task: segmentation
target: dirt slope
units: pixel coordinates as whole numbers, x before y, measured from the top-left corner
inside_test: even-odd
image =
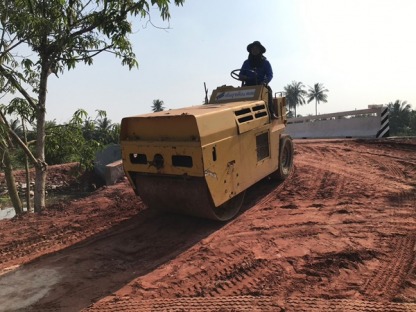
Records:
[[[17,219],[0,221],[0,311],[293,311],[416,311],[416,139],[389,139],[385,140],[321,140],[295,141],[295,170],[289,179],[280,185],[266,179],[248,189],[242,213],[226,224],[176,215],[166,215],[147,210],[124,181],[114,186],[99,189],[86,198],[60,204],[40,216],[26,215]]]

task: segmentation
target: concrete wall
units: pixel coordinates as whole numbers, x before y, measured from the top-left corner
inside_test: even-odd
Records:
[[[97,175],[104,180],[105,180],[108,175],[108,170],[107,165],[111,164],[116,161],[121,160],[121,148],[119,144],[114,144],[106,147],[106,148],[101,151],[96,153],[96,157],[94,165],[94,170]]]
[[[368,109],[342,112],[322,115],[288,119],[286,133],[290,134],[293,138],[346,138],[383,137],[388,136],[388,110],[384,107],[373,107]]]

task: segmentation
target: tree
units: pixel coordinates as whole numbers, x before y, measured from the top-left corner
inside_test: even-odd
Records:
[[[8,190],[8,194],[11,200],[16,215],[23,213],[23,209],[21,201],[19,197],[13,173],[13,156],[15,149],[15,144],[20,145],[25,153],[24,161],[26,172],[26,181],[27,189],[26,194],[27,208],[29,212],[31,210],[29,193],[30,189],[30,180],[28,162],[29,155],[34,162],[35,160],[31,152],[28,147],[25,125],[25,120],[31,122],[33,116],[31,116],[27,109],[27,103],[24,99],[14,98],[9,104],[8,106],[0,105],[0,138],[1,166],[5,173],[6,182]],[[22,124],[22,130],[21,130],[17,119],[7,122],[6,118],[6,114],[12,114],[15,113],[20,113]],[[0,88],[6,94],[15,92],[12,87],[10,88]],[[19,135],[19,131],[23,138],[24,142]]]
[[[311,87],[309,87],[308,96],[308,103],[309,103],[314,100],[315,100],[315,115],[317,115],[317,105],[321,102],[327,103],[327,94],[324,93],[329,92],[329,90],[325,89],[324,85],[320,83],[315,83],[313,88]]]
[[[13,144],[8,133],[8,126],[3,113],[0,113],[0,156],[1,162],[0,164],[3,169],[5,173],[5,178],[8,189],[8,193],[11,201],[15,210],[16,214],[21,214],[23,211],[23,207],[17,191],[15,180],[13,173],[13,169],[10,150],[13,148]]]
[[[392,135],[410,135],[412,128],[411,119],[412,121],[412,116],[411,105],[404,101],[396,100],[395,103],[391,102],[387,105],[389,112],[389,123],[390,131]],[[415,125],[412,126],[415,127]]]
[[[45,208],[45,186],[47,165],[45,161],[45,122],[48,79],[51,74],[63,73],[65,69],[74,69],[79,61],[92,66],[94,57],[104,52],[109,52],[121,59],[122,65],[126,65],[131,69],[138,66],[128,35],[133,32],[128,18],[138,16],[142,18],[149,17],[150,6],[157,6],[163,21],[170,18],[169,8],[170,2],[166,0],[137,1],[129,0],[110,1],[106,0],[87,1],[79,0],[52,0],[48,1],[40,0],[6,0],[0,2],[0,76],[18,90],[28,102],[35,113],[37,131],[35,153],[35,180],[34,205],[35,211],[40,211]],[[34,53],[30,56],[22,56],[16,52],[20,49],[28,48]],[[26,85],[31,85],[37,98],[36,102],[27,90]],[[176,5],[182,5],[185,0],[174,0]],[[17,67],[17,57],[21,58],[20,67]],[[32,79],[39,78],[39,81]]]
[[[97,117],[94,119],[87,118],[84,122],[83,133],[85,138],[98,141],[102,144],[105,145],[110,143],[114,143],[118,141],[118,139],[114,140],[114,129],[117,125],[112,124],[111,120],[107,118],[107,113],[103,110],[97,110]]]
[[[164,110],[165,109],[164,106],[164,102],[158,99],[154,100],[153,99],[152,111],[155,112],[159,112]]]
[[[107,118],[107,113],[102,110],[98,110],[98,116],[96,120],[96,125],[95,129],[96,135],[95,139],[105,146],[111,143],[119,143],[120,129],[120,124],[113,124],[111,120]]]
[[[92,170],[94,166],[95,156],[98,151],[110,143],[118,143],[120,133],[118,124],[113,125],[109,119],[107,119],[105,111],[99,110],[96,119],[91,119],[85,110],[80,109],[76,111],[70,121],[62,125],[58,125],[55,121],[48,121],[46,124],[46,135],[45,156],[48,164],[59,164],[65,162],[78,162],[83,169]]]
[[[21,104],[21,99],[15,98],[10,103],[8,106],[1,104],[0,107],[0,166],[5,174],[5,178],[9,196],[16,214],[17,215],[23,213],[23,207],[17,189],[13,172],[13,152],[15,148],[14,143],[25,145],[20,139],[18,134],[15,132],[19,131],[18,118],[8,123],[6,119],[6,114],[13,112],[13,110]],[[2,26],[0,29],[0,66],[6,65],[9,71],[17,68],[18,64],[9,53],[10,46],[4,46],[5,38],[4,39],[5,32]],[[14,86],[4,75],[0,74],[0,94],[2,99],[7,95],[11,95],[15,93],[16,89]],[[22,115],[21,120],[24,128],[24,116]],[[4,23],[3,18],[0,22],[1,27]],[[27,188],[29,191],[30,184],[27,182]],[[28,171],[27,169],[27,181],[29,180]],[[30,209],[29,200],[27,208]],[[2,7],[3,3],[0,4],[0,10]],[[9,42],[14,42],[11,38]],[[32,77],[29,73],[28,78]]]
[[[410,130],[410,135],[415,136],[416,136],[416,111],[414,110],[412,110],[410,117],[410,122],[409,120],[410,128],[409,126]]]
[[[296,108],[297,106],[305,104],[305,100],[304,98],[307,94],[308,93],[304,90],[304,86],[302,82],[300,82],[292,81],[292,84],[290,84],[284,87],[284,89],[286,93],[286,99],[288,103],[289,109],[289,110],[293,108],[294,110],[294,115],[296,118]]]

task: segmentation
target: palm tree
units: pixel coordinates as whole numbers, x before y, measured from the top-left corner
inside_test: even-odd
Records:
[[[325,89],[324,85],[320,83],[315,83],[313,88],[311,87],[309,87],[308,96],[308,103],[309,103],[314,100],[315,100],[315,115],[317,115],[317,105],[321,102],[327,103],[327,94],[324,93],[329,92],[329,90]]]
[[[165,109],[163,105],[164,105],[164,102],[158,99],[154,100],[153,99],[152,111],[155,112],[159,112],[164,110]]]
[[[96,138],[101,144],[105,145],[110,143],[109,135],[113,126],[111,120],[106,117],[96,120],[95,130],[96,134]]]
[[[410,125],[411,115],[411,105],[404,101],[396,100],[395,103],[391,102],[387,105],[389,112],[389,126],[392,134],[395,135],[402,134],[407,131],[405,131],[406,127]]]
[[[292,81],[292,84],[285,86],[284,89],[286,93],[286,99],[288,103],[289,109],[289,111],[292,107],[294,110],[294,117],[296,117],[296,108],[297,106],[305,104],[305,100],[304,98],[307,94],[308,93],[304,90],[304,86],[302,82],[300,82]]]

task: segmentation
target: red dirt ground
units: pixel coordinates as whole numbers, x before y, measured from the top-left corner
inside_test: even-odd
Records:
[[[11,220],[0,220],[0,311],[395,311],[416,311],[416,139],[402,139],[373,140],[295,140],[295,168],[289,179],[281,184],[266,179],[249,188],[241,213],[228,224],[148,210],[124,180],[113,186],[99,188],[84,198],[58,203],[39,215],[27,214]],[[49,179],[68,181],[69,167],[51,167]]]

